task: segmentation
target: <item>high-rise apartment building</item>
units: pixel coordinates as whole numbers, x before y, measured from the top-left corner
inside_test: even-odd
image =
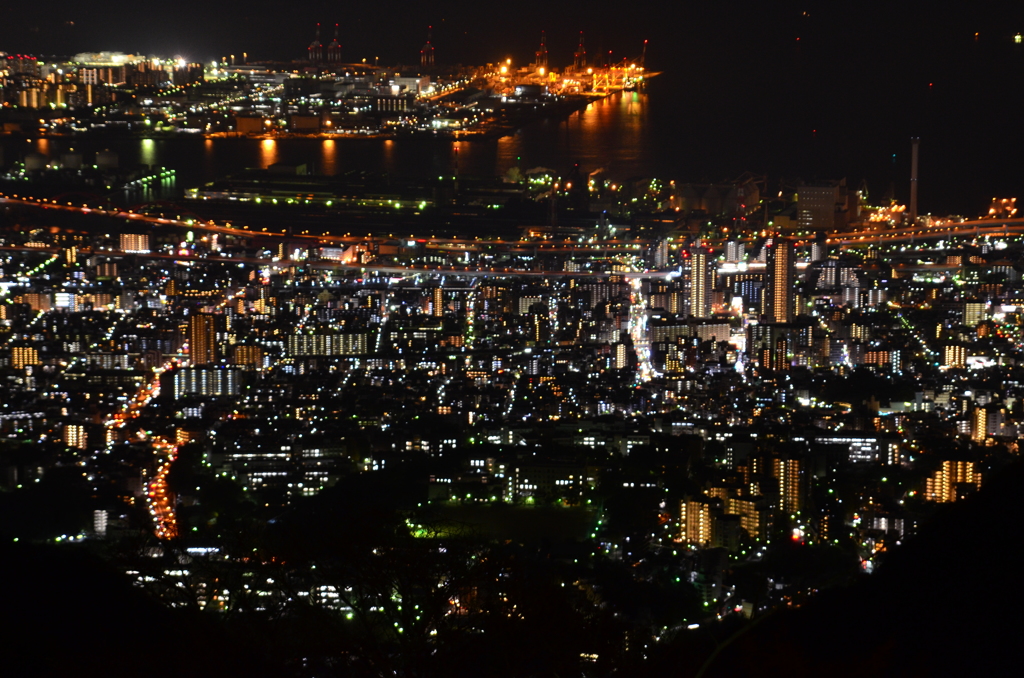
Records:
[[[320,356],[343,355],[359,355],[367,353],[367,334],[363,332],[355,332],[353,333],[325,333],[292,335],[288,337],[286,345],[286,353],[290,356]]]
[[[33,366],[42,364],[39,358],[38,350],[34,347],[28,346],[14,346],[11,350],[11,366],[17,369],[22,369],[28,366]]]
[[[966,347],[959,345],[946,345],[943,351],[943,366],[953,368],[963,368],[966,364]]]
[[[206,314],[195,314],[190,317],[189,324],[189,350],[192,365],[201,365],[213,363],[217,361],[215,321],[214,316]]]
[[[87,433],[84,426],[80,424],[66,424],[63,430],[63,442],[69,447],[80,449],[86,449],[87,445]]]
[[[431,311],[433,316],[438,317],[443,317],[444,313],[444,296],[442,287],[437,287],[432,290],[432,296]]]
[[[973,461],[943,461],[941,466],[926,482],[925,500],[943,503],[956,501],[959,495],[958,487],[966,486],[980,489],[982,481],[981,473]]]
[[[146,253],[150,252],[149,243],[149,234],[124,233],[120,235],[120,244],[122,252],[135,253]]]
[[[970,327],[975,327],[987,318],[987,305],[983,302],[972,301],[964,303],[963,320],[963,324]]]
[[[767,255],[766,286],[763,295],[763,315],[769,323],[792,323],[794,302],[795,262],[793,243],[787,239],[774,238],[766,245]]]
[[[802,477],[801,461],[797,459],[776,458],[772,460],[772,475],[779,482],[780,510],[785,514],[795,515],[803,509]]]
[[[738,263],[743,261],[745,257],[745,243],[741,241],[731,239],[726,242],[725,249],[725,261],[728,263]]]
[[[976,442],[984,442],[988,435],[989,423],[988,410],[984,407],[976,407],[971,414],[971,438]]]
[[[683,274],[685,278],[686,292],[687,315],[700,318],[711,317],[711,298],[713,286],[713,272],[711,262],[711,255],[708,249],[703,247],[694,247],[689,250],[683,260],[684,264]]]
[[[174,372],[173,387],[175,398],[182,398],[188,396],[212,397],[238,395],[240,373],[237,368],[218,367],[206,368],[188,367],[179,369]]]
[[[680,502],[680,531],[679,540],[690,545],[701,546],[709,545],[713,538],[713,518],[710,503],[705,499],[696,498],[692,499],[685,499]]]
[[[767,540],[770,523],[770,513],[767,507],[764,497],[754,495],[752,496],[729,497],[725,499],[726,507],[726,513],[740,516],[741,521],[740,525],[747,533],[750,538],[757,541]]]
[[[239,365],[250,365],[258,368],[262,366],[263,360],[263,349],[259,345],[239,344],[234,346],[234,364]]]

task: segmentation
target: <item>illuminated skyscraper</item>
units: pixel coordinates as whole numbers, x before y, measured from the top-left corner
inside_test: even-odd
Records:
[[[216,362],[216,337],[214,317],[206,314],[196,314],[191,316],[189,323],[189,347],[192,365],[201,365]]]
[[[437,287],[433,289],[432,294],[431,311],[433,316],[438,317],[443,317],[444,313],[444,302],[443,287]]]
[[[790,323],[793,318],[795,269],[793,244],[791,240],[775,238],[767,246],[767,260],[766,283],[764,293],[763,314],[769,323]]]
[[[684,259],[684,283],[687,288],[687,314],[694,317],[702,318],[711,317],[711,298],[713,282],[713,275],[710,252],[705,247],[695,247],[690,249]]]

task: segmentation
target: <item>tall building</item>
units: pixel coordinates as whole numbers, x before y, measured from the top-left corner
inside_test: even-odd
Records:
[[[363,332],[335,333],[300,334],[291,335],[287,338],[286,347],[286,354],[290,356],[321,356],[344,355],[358,355],[365,354],[367,350],[367,333]]]
[[[713,539],[713,518],[710,504],[707,499],[697,498],[693,499],[685,499],[680,502],[680,528],[679,541],[692,545],[699,546],[710,545]]]
[[[816,262],[824,260],[828,254],[828,245],[824,238],[819,237],[814,240],[811,247],[811,261]]]
[[[772,475],[779,482],[780,504],[780,509],[783,513],[792,515],[800,512],[803,508],[802,477],[801,461],[797,459],[776,458],[772,460]]]
[[[614,362],[615,369],[623,369],[628,367],[628,353],[626,344],[622,343],[618,343],[614,345],[615,353]]]
[[[988,410],[982,406],[974,409],[971,415],[971,438],[976,442],[984,442],[988,436],[989,424]]]
[[[711,300],[713,285],[713,272],[711,262],[711,255],[708,249],[703,247],[694,247],[689,250],[684,258],[684,282],[687,294],[687,315],[700,318],[711,317]]]
[[[150,251],[148,234],[124,233],[120,235],[120,247],[123,252],[134,253],[149,253]]]
[[[48,293],[41,293],[29,292],[24,295],[24,302],[27,303],[32,311],[47,311],[51,310],[52,304],[52,295]]]
[[[196,396],[211,397],[237,395],[239,391],[239,380],[240,372],[237,368],[217,367],[198,368],[192,367],[178,369],[174,372],[173,389],[175,398],[182,398],[188,396]]]
[[[438,317],[443,317],[444,313],[444,301],[443,288],[439,286],[432,290],[432,296],[431,311],[433,316]]]
[[[956,501],[962,493],[957,490],[965,488],[980,489],[982,482],[981,473],[972,461],[943,461],[941,466],[926,482],[925,500],[943,503]]]
[[[797,194],[798,218],[798,225],[803,230],[809,230],[830,231],[836,228],[846,225],[847,203],[848,197],[845,179],[837,182],[833,181],[819,182],[799,186]]]
[[[28,366],[33,366],[41,364],[38,353],[38,351],[35,347],[27,346],[14,346],[11,350],[11,366],[17,369],[22,369]]]
[[[769,323],[792,323],[794,302],[795,262],[795,255],[792,241],[786,239],[774,238],[766,245],[767,255],[766,286],[763,296],[763,314]]]
[[[87,433],[84,426],[80,424],[66,424],[63,430],[63,442],[69,447],[80,449],[86,449],[87,445]]]
[[[963,368],[966,364],[966,348],[961,345],[946,345],[943,351],[943,366],[953,368]]]
[[[964,302],[963,320],[963,324],[969,327],[975,327],[980,323],[987,319],[987,304],[984,302],[974,301]]]
[[[258,368],[262,366],[263,360],[263,348],[257,345],[243,344],[238,344],[234,346],[234,364],[239,365],[250,365]]]
[[[745,243],[741,241],[732,238],[726,242],[725,249],[725,261],[728,263],[738,263],[744,260],[745,256]]]
[[[741,526],[747,533],[750,538],[757,541],[767,540],[770,523],[770,513],[763,496],[752,496],[730,497],[725,498],[727,514],[739,515],[741,519]]]
[[[215,319],[212,315],[196,313],[190,317],[189,326],[189,350],[192,365],[201,365],[213,363],[217,361]]]

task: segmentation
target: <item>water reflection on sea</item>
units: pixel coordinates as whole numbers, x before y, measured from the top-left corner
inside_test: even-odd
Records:
[[[74,151],[83,154],[86,163],[94,163],[95,153],[108,149],[117,152],[122,169],[142,165],[174,169],[177,177],[170,194],[249,168],[263,168],[276,163],[307,166],[308,172],[331,175],[352,171],[385,172],[395,177],[418,178],[458,174],[485,177],[498,176],[517,166],[524,170],[540,166],[567,174],[577,163],[584,174],[602,168],[615,178],[655,174],[662,166],[647,122],[648,94],[640,92],[626,92],[595,101],[566,119],[542,119],[504,138],[464,141],[430,137],[401,137],[393,139],[248,138],[242,137],[209,138],[181,135],[173,137],[93,137],[34,139],[0,138],[4,160],[8,165],[35,151],[57,161],[62,154]]]

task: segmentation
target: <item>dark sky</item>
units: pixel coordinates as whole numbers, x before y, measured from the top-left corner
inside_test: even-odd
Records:
[[[570,62],[580,29],[586,32],[589,55],[612,51],[616,58],[637,56],[649,38],[648,67],[665,71],[694,122],[686,134],[702,134],[717,141],[700,147],[727,151],[738,174],[744,169],[825,177],[871,178],[877,189],[885,190],[892,176],[901,186],[909,172],[906,155],[911,135],[922,137],[922,158],[934,180],[921,186],[937,209],[944,207],[941,199],[967,181],[972,210],[982,194],[1015,195],[1023,182],[1017,160],[1024,152],[1024,89],[1024,45],[1014,45],[1013,34],[1024,31],[1024,2],[1006,12],[990,8],[996,3],[961,3],[955,12],[936,2],[652,2],[454,1],[414,2],[390,0],[358,3],[181,0],[161,4],[121,0],[88,3],[57,0],[44,3],[3,3],[0,7],[0,51],[65,55],[88,50],[113,50],[205,60],[246,51],[252,59],[301,59],[319,21],[328,42],[338,22],[346,60],[379,57],[383,63],[415,63],[431,23],[438,63],[476,64],[511,57],[522,63],[531,57],[541,30],[546,30],[552,66]]]
[[[762,68],[779,64],[776,49],[800,41],[818,45],[839,70],[848,72],[866,59],[877,66],[889,62],[898,69],[920,66],[951,41],[968,40],[976,30],[984,41],[1008,40],[1013,33],[1024,29],[1024,9],[997,12],[964,4],[959,12],[940,11],[940,3],[774,2],[752,3],[710,2],[557,2],[536,0],[415,2],[384,0],[363,3],[199,0],[160,3],[120,0],[91,3],[57,0],[44,3],[4,3],[0,11],[0,51],[54,53],[105,49],[181,55],[203,60],[242,50],[262,58],[298,57],[312,38],[316,22],[341,25],[342,41],[350,57],[379,56],[387,60],[413,60],[425,38],[427,24],[434,25],[436,46],[451,61],[473,62],[498,59],[509,53],[524,59],[534,49],[540,30],[547,29],[552,55],[569,59],[579,31],[586,30],[590,49],[611,49],[622,55],[638,51],[641,39],[651,38],[665,64],[679,56],[700,54],[700,61],[686,66],[717,71],[733,58],[755,59]],[[882,74],[860,73],[870,78]]]

